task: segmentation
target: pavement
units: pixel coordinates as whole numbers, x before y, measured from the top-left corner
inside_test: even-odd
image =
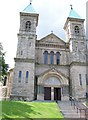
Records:
[[[58,106],[60,107],[61,111],[61,112],[64,116],[66,118],[71,118],[69,119],[73,118],[71,119],[76,118],[80,118],[80,112],[77,113],[77,109],[73,107],[75,106],[72,105],[71,107],[71,102],[69,101],[58,101]],[[81,117],[84,118],[84,117],[85,116]]]

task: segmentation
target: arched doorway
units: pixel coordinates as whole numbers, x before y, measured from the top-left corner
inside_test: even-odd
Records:
[[[52,99],[52,90],[51,92],[52,88],[53,87],[44,87],[44,100],[52,100],[51,97]],[[61,100],[61,88],[55,87],[54,86],[53,96],[53,100],[55,100],[58,101],[56,100]]]
[[[67,77],[59,71],[58,71],[54,68],[51,69],[46,71],[40,75],[38,76],[37,85],[37,100],[67,100],[69,95],[69,91],[68,90],[69,86],[69,82],[67,81],[69,81]]]
[[[45,80],[44,79],[43,85],[44,83],[44,100],[61,100],[61,84],[60,80],[56,77],[50,76],[52,77],[50,77]]]

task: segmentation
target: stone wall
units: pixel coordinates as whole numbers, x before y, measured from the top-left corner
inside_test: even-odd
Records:
[[[16,62],[14,70],[13,84],[12,85],[11,99],[15,97],[15,99],[22,99],[18,97],[24,97],[26,99],[27,98],[29,100],[33,100],[34,98],[34,77],[35,79],[34,72],[34,63],[27,63],[23,62],[25,63],[22,62],[18,63],[20,62]],[[18,75],[19,77],[19,72],[21,69],[22,73],[22,77],[20,82],[19,80],[19,78]],[[29,76],[27,81],[29,82],[26,82],[26,71],[29,71]]]
[[[52,49],[48,47],[49,48],[45,47],[41,47],[43,48],[39,48],[37,49],[36,47],[36,63],[39,64],[44,64],[44,51],[48,51],[48,64],[50,64],[50,52],[53,51],[54,53],[54,64],[58,64],[56,62],[56,53],[59,52],[60,52],[60,65],[65,65],[69,64],[69,60],[68,55],[70,53],[65,51],[67,50],[63,49],[62,50],[57,48],[52,48]]]
[[[70,78],[72,89],[71,88],[72,94],[73,96],[77,98],[80,98],[85,97],[86,89],[86,66],[84,65],[85,66],[74,64],[76,65],[72,65],[70,69]],[[81,74],[81,77],[82,85],[80,85],[80,79],[79,74]]]
[[[42,64],[40,65],[36,65],[35,69],[35,73],[36,75],[40,75],[48,70],[53,69],[51,68],[55,68],[58,72],[60,72],[65,75],[69,77],[69,66],[61,65],[63,66],[59,65],[46,65]]]

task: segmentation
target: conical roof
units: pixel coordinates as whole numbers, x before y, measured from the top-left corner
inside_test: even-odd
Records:
[[[23,12],[28,13],[36,13],[32,5],[32,3],[30,3],[23,11]]]
[[[69,15],[69,18],[75,18],[82,19],[78,13],[74,11],[72,7],[71,8]]]

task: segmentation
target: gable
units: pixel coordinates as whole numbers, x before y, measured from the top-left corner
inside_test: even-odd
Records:
[[[43,38],[38,41],[40,43],[45,43],[50,44],[48,43],[53,44],[64,44],[66,43],[54,34],[52,33]]]

